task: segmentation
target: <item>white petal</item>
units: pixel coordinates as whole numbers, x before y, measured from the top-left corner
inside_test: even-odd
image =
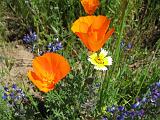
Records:
[[[111,56],[106,57],[108,58],[108,65],[112,65],[112,60]]]
[[[108,70],[107,67],[103,66],[104,67],[98,66],[94,66],[94,69],[99,70],[103,70],[104,71]]]
[[[107,51],[101,48],[101,51],[99,55],[99,56],[102,60],[108,53]]]
[[[112,65],[112,60],[111,56],[107,56],[109,57],[105,57],[104,60],[104,65]]]

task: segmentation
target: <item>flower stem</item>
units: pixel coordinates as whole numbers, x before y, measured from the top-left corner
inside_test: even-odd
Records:
[[[105,91],[107,87],[108,88],[109,81],[106,79],[107,75],[107,71],[106,70],[105,75],[101,83],[100,91],[100,95],[99,104],[98,106],[99,112],[102,112],[103,104],[104,104],[103,99],[104,101],[103,97],[104,99],[104,89]],[[102,75],[103,75],[103,74],[102,73]]]

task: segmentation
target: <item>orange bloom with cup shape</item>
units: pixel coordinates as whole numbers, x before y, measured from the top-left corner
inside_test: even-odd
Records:
[[[88,16],[84,17],[81,17],[73,23],[71,30],[81,39],[84,44],[89,50],[94,52],[97,51],[102,48],[102,47],[112,34],[114,31],[114,29],[113,28],[109,29],[110,21],[106,16]]]
[[[84,9],[87,14],[92,15],[99,6],[100,3],[99,0],[81,0],[81,3]]]
[[[45,93],[53,89],[54,89],[55,84],[56,84],[68,74],[70,70],[70,66],[66,59],[62,56],[58,54],[54,53],[47,53],[42,56],[36,57],[33,61],[32,65],[33,67],[33,72],[31,69],[28,73],[28,76],[31,81],[40,89],[38,90],[45,92]]]

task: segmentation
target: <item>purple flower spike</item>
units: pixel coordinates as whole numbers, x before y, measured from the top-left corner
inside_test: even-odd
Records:
[[[50,52],[55,52],[62,49],[63,47],[61,42],[58,42],[54,44],[53,43],[49,43],[48,46],[49,53]]]
[[[119,120],[124,120],[124,116],[122,115],[118,115],[116,119]]]
[[[123,106],[119,106],[118,109],[119,111],[123,111],[125,108]]]
[[[132,104],[132,108],[134,109],[140,106],[140,102],[135,103],[137,104]]]
[[[17,85],[15,84],[13,84],[12,87],[15,91],[17,87]]]
[[[130,111],[132,112],[128,112],[130,113],[130,116],[133,120],[136,115],[136,112],[134,111]]]
[[[160,82],[156,82],[156,86],[160,88]]]
[[[144,110],[142,108],[141,110],[137,112],[137,115],[141,117],[145,116],[144,115]]]
[[[132,48],[132,44],[130,43],[128,43],[127,48],[130,49]]]
[[[24,41],[22,42],[29,44],[27,43],[31,43],[37,40],[37,36],[35,31],[34,33],[30,28],[29,33],[29,34],[24,35],[22,40]]]
[[[131,114],[127,111],[125,111],[124,114],[125,116],[129,116]]]
[[[5,92],[2,97],[3,100],[5,100],[9,97],[8,96]]]
[[[11,99],[15,99],[13,98],[15,97],[13,92],[11,92],[10,95]]]

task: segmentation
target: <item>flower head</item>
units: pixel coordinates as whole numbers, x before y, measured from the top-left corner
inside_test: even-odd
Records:
[[[45,53],[44,55],[37,57],[33,60],[33,71],[30,70],[28,73],[28,76],[29,78],[39,89],[40,90],[44,92],[47,92],[53,89],[55,85],[56,84],[69,73],[70,69],[69,63],[67,61],[64,57],[58,54],[54,53]]]
[[[99,6],[100,3],[99,0],[81,0],[81,3],[84,8],[85,12],[90,15],[92,15]]]
[[[47,47],[48,47],[49,50],[47,51],[51,52],[55,52],[62,49],[63,47],[61,42],[58,42],[54,44],[53,43],[49,43]]]
[[[94,68],[98,70],[107,70],[107,67],[106,66],[112,65],[112,58],[110,56],[106,57],[107,55],[107,51],[103,49],[101,49],[101,53],[100,51],[99,56],[97,53],[93,53],[93,54],[89,56],[88,60],[92,63],[91,64],[95,65]]]
[[[15,103],[16,102],[17,103],[25,99],[27,99],[25,94],[23,90],[19,88],[18,87],[16,84],[12,84],[11,86],[4,86],[4,90],[3,94],[2,99],[6,100],[11,103]],[[6,89],[7,87],[7,91]]]
[[[71,30],[81,39],[84,44],[89,50],[94,52],[99,50],[105,43],[112,34],[114,31],[114,29],[113,28],[108,30],[110,22],[110,20],[105,16],[88,16],[84,17],[81,17],[73,23]]]
[[[30,29],[29,31],[30,32],[23,36],[23,39],[22,39],[24,43],[31,43],[37,40],[37,37],[36,32],[35,32]]]

